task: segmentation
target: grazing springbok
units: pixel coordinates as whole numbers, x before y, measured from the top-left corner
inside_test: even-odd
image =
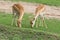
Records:
[[[14,18],[13,17],[12,24],[11,24],[12,26],[15,21],[16,23],[16,26],[21,27],[21,23],[24,13],[24,7],[20,4],[14,4],[12,7],[13,16]],[[16,17],[16,15],[18,18],[16,22]]]
[[[35,22],[37,19],[39,15],[42,21],[42,24],[46,26],[47,29],[47,25],[45,23],[44,19],[44,15],[45,5],[41,4],[42,5],[37,6],[35,12],[34,18],[30,21],[31,26],[34,27],[35,23]]]

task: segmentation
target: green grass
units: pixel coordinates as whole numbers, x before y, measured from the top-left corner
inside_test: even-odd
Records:
[[[35,25],[32,29],[30,25],[30,19],[34,16],[30,14],[25,14],[22,21],[22,26],[23,27],[19,28],[14,25],[12,26],[10,25],[12,20],[12,15],[10,14],[6,14],[6,15],[2,13],[1,15],[0,13],[0,39],[4,40],[2,39],[9,40],[25,40],[23,39],[28,40],[56,40],[56,39],[55,35],[59,37],[57,38],[60,38],[60,20],[52,19],[49,20],[45,19],[46,23],[48,26],[47,30],[45,27],[39,26],[37,29]],[[31,17],[30,18],[30,16],[31,16]],[[50,37],[50,38],[49,39],[49,37]]]
[[[49,5],[60,6],[60,0],[9,0],[11,1],[15,1],[16,2],[21,1],[28,2],[37,3],[41,3]]]
[[[41,3],[45,4],[52,5],[60,6],[60,0],[37,0],[39,1],[35,0],[36,1],[32,0],[21,0],[23,1],[30,2]]]

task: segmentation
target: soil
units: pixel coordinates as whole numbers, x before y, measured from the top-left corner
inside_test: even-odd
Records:
[[[24,8],[26,13],[30,13],[34,14],[34,13],[36,6],[40,5],[36,3],[34,3],[22,2],[17,2],[5,1],[0,1],[0,11],[3,12],[12,13],[12,8],[11,8],[13,4],[18,3],[22,5],[23,5]],[[50,18],[58,18],[59,20],[60,16],[60,7],[53,6],[45,5],[45,9],[46,8],[44,12],[45,12],[45,15],[44,16],[49,19]]]

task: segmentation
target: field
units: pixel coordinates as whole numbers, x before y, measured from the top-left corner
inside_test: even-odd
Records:
[[[23,27],[19,28],[14,25],[12,26],[10,25],[12,20],[12,15],[10,14],[5,14],[1,13],[0,16],[0,39],[3,40],[60,40],[60,21],[55,19],[52,19],[48,20],[45,18],[46,23],[48,26],[48,28],[47,28],[40,26],[36,28],[36,27],[35,25],[32,29],[31,27],[29,21],[30,23],[30,18],[34,16],[30,14],[25,14],[22,21],[24,22],[22,22],[22,26]],[[41,20],[40,19],[40,21],[41,21]]]
[[[30,2],[37,3],[41,3],[49,5],[60,6],[60,0],[37,0],[39,1],[35,0],[11,0],[9,1],[14,1],[18,2],[19,1]]]
[[[12,18],[13,15],[9,13],[0,12],[0,40],[60,40],[60,19],[50,19],[49,20],[45,18],[45,20],[48,28],[45,28],[45,26],[42,26],[42,24],[40,24],[41,26],[38,26],[36,27],[36,25],[32,29],[30,24],[30,19],[33,18],[33,15],[31,14],[25,13],[22,21],[22,27],[20,28],[19,27],[15,26],[15,24],[14,25],[11,25],[12,19],[14,19]],[[32,3],[43,3],[43,4],[46,4],[48,6],[48,5],[54,5],[54,8],[55,6],[60,6],[60,0],[5,0],[5,1],[12,1],[13,4],[14,2],[19,2],[22,1],[22,2],[27,2],[28,5],[28,2],[32,2]],[[56,14],[58,14],[58,11],[60,13],[60,11],[59,11],[60,9],[59,8],[58,9],[56,8],[56,9],[54,9],[54,11],[52,10],[51,11],[50,10],[48,10],[48,13],[50,11],[51,13],[55,13],[56,12]],[[36,21],[36,23],[38,24],[38,22],[40,23],[41,20],[38,18],[38,22]],[[4,8],[4,5],[3,5],[4,3],[2,3],[3,6],[0,7]],[[47,9],[49,9],[49,7]],[[52,7],[51,9],[53,9]],[[9,4],[8,4],[9,5]],[[10,4],[11,5],[11,4]],[[26,5],[26,4],[25,4]],[[6,8],[6,7],[5,7]],[[7,8],[8,8],[8,7]],[[10,11],[10,10],[9,11]],[[53,11],[53,12],[52,11]],[[57,11],[57,12],[56,11]],[[60,17],[60,16],[59,16]]]

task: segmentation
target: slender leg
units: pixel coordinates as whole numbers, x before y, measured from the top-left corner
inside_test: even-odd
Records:
[[[36,27],[38,27],[38,19],[36,19]]]
[[[15,20],[16,16],[15,10],[12,10],[13,12],[12,16],[13,14],[12,19],[13,17],[11,25],[13,25]]]
[[[18,18],[17,23],[18,27],[21,27],[21,20],[19,19]]]
[[[40,20],[40,17],[38,17],[38,26],[41,26],[41,20]],[[40,15],[39,15],[40,16]]]
[[[15,21],[16,17],[16,15],[13,15],[13,17],[11,25],[13,25]]]
[[[17,23],[17,18],[15,18],[15,22],[16,26],[18,26]]]
[[[44,17],[41,17],[43,26],[45,26],[47,29],[47,26],[45,22]]]
[[[24,13],[23,11],[19,16],[17,22],[18,27],[21,27],[21,23]]]
[[[40,19],[40,14],[36,20],[36,27],[37,27],[41,26],[41,22],[42,22]]]
[[[39,24],[39,26],[42,26],[43,28],[42,19],[41,15],[39,15],[39,21],[40,19]]]

